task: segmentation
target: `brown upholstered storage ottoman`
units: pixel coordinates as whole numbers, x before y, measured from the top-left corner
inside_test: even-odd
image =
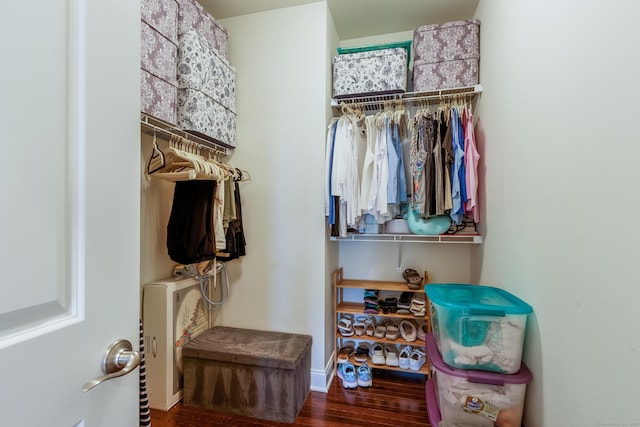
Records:
[[[183,399],[185,405],[198,407],[272,421],[292,423],[303,406],[310,390],[311,336],[286,333],[223,327],[215,327],[203,333],[183,347],[184,390]]]

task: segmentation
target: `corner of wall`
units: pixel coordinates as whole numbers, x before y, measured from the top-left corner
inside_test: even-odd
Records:
[[[335,353],[332,352],[323,370],[311,369],[311,390],[315,391],[324,392],[324,393],[328,392],[330,386],[335,374],[333,367],[335,366],[333,362]]]

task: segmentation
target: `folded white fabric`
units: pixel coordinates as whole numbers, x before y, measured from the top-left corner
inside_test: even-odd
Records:
[[[494,355],[493,351],[484,345],[467,347],[458,344],[450,340],[449,341],[449,347],[455,354],[454,362],[459,365],[467,365],[471,366],[478,365],[482,365],[490,363]]]
[[[516,371],[521,361],[520,357],[522,350],[522,341],[524,325],[520,324],[512,318],[506,317],[498,322],[492,323],[488,329],[484,343],[476,346],[463,346],[447,337],[441,338],[442,354],[453,352],[454,355],[453,362],[458,365],[474,366],[492,364],[496,366],[505,372],[512,372]]]

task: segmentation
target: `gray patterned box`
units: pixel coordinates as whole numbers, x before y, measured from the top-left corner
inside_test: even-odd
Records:
[[[176,75],[178,35],[177,31],[178,11],[178,3],[174,0],[141,0],[141,112],[172,124],[176,124],[177,92],[177,82]]]
[[[177,94],[177,87],[144,70],[141,70],[141,111],[144,113],[162,120],[171,124],[176,124]]]
[[[218,55],[204,38],[193,29],[179,35],[178,72],[178,88],[196,89],[204,93],[231,111],[235,112],[235,96],[236,70],[228,63],[226,59]]]
[[[180,6],[178,20],[178,34],[181,34],[194,28],[222,57],[228,58],[228,34],[226,29],[209,13],[195,0],[177,0]]]
[[[141,20],[147,24],[177,45],[178,41],[178,14],[179,6],[176,0],[141,0]]]
[[[161,34],[145,23],[141,21],[141,68],[162,79],[174,85],[174,87],[177,83],[176,76],[177,52],[177,46]]]
[[[414,31],[414,40],[413,91],[419,91],[436,90],[475,85],[479,83],[479,60],[480,20],[465,20],[433,25],[421,26]]]
[[[406,91],[407,85],[407,51],[403,48],[393,48],[338,55],[333,58],[333,98],[340,98],[368,94],[402,93]]]
[[[476,59],[466,59],[429,63],[414,63],[413,72],[413,90],[417,92],[472,86],[478,84],[479,80],[479,61]]]
[[[209,96],[199,90],[186,88],[178,89],[177,114],[177,126],[184,130],[206,138],[211,139],[227,147],[236,148],[236,114]]]
[[[177,123],[180,128],[206,138],[211,139],[225,146],[234,148],[236,144],[235,81],[236,77],[235,69],[223,58],[218,55],[202,35],[192,28],[179,35],[178,67],[178,82]]]

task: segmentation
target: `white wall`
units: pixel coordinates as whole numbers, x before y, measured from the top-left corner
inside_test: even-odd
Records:
[[[325,247],[325,277],[326,281],[325,296],[325,359],[332,369],[336,341],[334,332],[336,329],[336,319],[333,310],[335,297],[332,279],[334,273],[339,265],[339,246],[337,242],[328,242],[330,231],[326,225],[325,230],[326,238],[328,243]],[[339,37],[329,8],[327,7],[326,11],[327,19],[327,36],[325,68],[326,76],[326,93],[325,98],[327,125],[333,115],[332,108],[328,101],[332,96],[332,64],[331,59],[336,53],[336,49],[339,44]]]
[[[527,427],[638,425],[640,418],[634,400],[638,395],[640,336],[635,315],[640,297],[640,277],[636,269],[640,229],[633,224],[633,217],[640,207],[637,186],[640,181],[640,169],[636,164],[640,151],[635,128],[638,111],[640,64],[636,46],[640,36],[640,3],[628,0],[610,2],[582,1],[515,2],[507,0],[481,1],[476,14],[481,21],[481,79],[484,89],[478,111],[482,169],[485,175],[484,198],[486,238],[481,248],[474,248],[473,275],[483,283],[501,286],[530,303],[536,312],[529,321],[524,358],[535,376],[527,391],[525,418]]]
[[[230,18],[221,21],[229,33],[230,62],[237,68],[237,145],[231,162],[251,172],[252,180],[241,188],[243,215],[247,245],[247,256],[240,260],[231,262],[228,270],[233,281],[231,298],[219,314],[218,323],[230,326],[308,334],[313,336],[312,361],[312,383],[323,375],[328,360],[325,348],[327,330],[326,302],[329,279],[325,273],[326,238],[323,217],[324,142],[327,123],[327,36],[327,11],[324,1],[311,4]]]
[[[413,268],[420,272],[428,271],[433,282],[448,283],[469,283],[470,277],[470,247],[466,244],[436,244],[428,243],[370,242],[346,241],[340,243],[340,263],[343,268],[345,278],[376,280],[403,281],[402,272],[407,268]]]

